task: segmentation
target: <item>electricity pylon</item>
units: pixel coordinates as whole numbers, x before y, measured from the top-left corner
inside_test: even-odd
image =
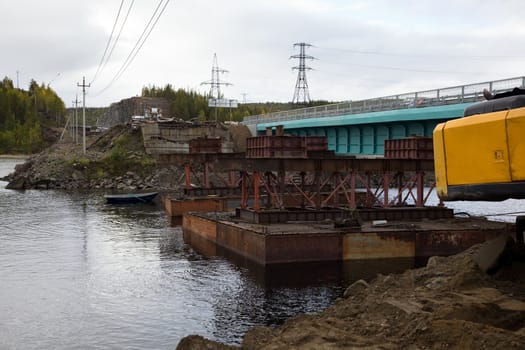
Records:
[[[201,83],[201,85],[210,85],[209,98],[213,98],[218,99],[222,98],[221,92],[220,90],[222,85],[227,86],[232,84],[220,80],[221,74],[227,73],[229,71],[218,67],[217,59],[217,55],[215,53],[214,55],[211,80],[207,81]]]
[[[306,71],[313,68],[306,66],[306,59],[313,60],[316,58],[306,54],[306,48],[313,46],[307,43],[301,42],[303,43],[295,43],[294,48],[298,46],[300,47],[300,52],[298,55],[294,55],[290,56],[290,59],[299,59],[299,65],[291,68],[294,70],[298,70],[298,74],[294,93],[292,103],[302,103],[306,104],[310,102],[310,99],[306,75]]]

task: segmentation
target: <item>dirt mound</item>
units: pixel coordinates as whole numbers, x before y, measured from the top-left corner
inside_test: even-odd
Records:
[[[333,306],[318,315],[305,315],[293,318],[278,328],[258,327],[247,332],[240,348],[245,349],[464,349],[525,349],[525,284],[522,277],[525,266],[517,262],[503,267],[495,275],[489,275],[482,271],[474,261],[481,246],[477,245],[458,255],[445,258],[432,257],[425,268],[409,270],[399,275],[378,276],[371,284],[360,280],[348,287],[344,298],[337,300]],[[202,348],[202,339],[193,347],[190,338],[185,338],[183,350]],[[208,349],[220,349],[215,342],[209,342]]]
[[[111,128],[105,132],[95,136],[91,136],[91,141],[87,149],[91,151],[102,152],[109,152],[114,145],[116,139],[125,135],[132,135],[131,129],[125,125],[118,125]]]
[[[250,130],[244,125],[230,125],[228,128],[231,135],[234,146],[233,151],[236,152],[246,152],[246,138],[252,137]]]

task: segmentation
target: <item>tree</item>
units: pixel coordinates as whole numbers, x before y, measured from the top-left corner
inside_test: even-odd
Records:
[[[7,89],[12,89],[14,88],[13,83],[13,81],[6,76],[3,80],[1,84],[3,85],[0,87]]]
[[[215,109],[208,106],[209,96],[201,94],[193,90],[178,89],[176,93],[170,83],[161,88],[153,86],[142,87],[142,97],[159,97],[166,98],[170,103],[170,109],[171,115],[187,120],[197,118],[202,121],[209,120],[215,120]],[[231,110],[231,119],[234,121],[242,121],[245,116],[255,115],[269,113],[277,111],[289,110],[295,108],[295,105],[288,103],[274,103],[269,102],[265,103],[240,104],[237,108]],[[230,120],[230,110],[227,108],[219,108],[217,111],[217,120],[222,121]],[[326,101],[312,101],[309,106],[315,106],[329,103]]]
[[[28,90],[15,89],[12,80],[6,77],[0,83],[0,152],[13,152],[32,153],[41,150],[45,145],[43,135],[44,129],[57,125],[65,111],[65,104],[52,89],[44,84],[38,85],[35,80],[31,80]]]

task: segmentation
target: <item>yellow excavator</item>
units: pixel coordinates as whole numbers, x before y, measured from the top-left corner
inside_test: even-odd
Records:
[[[516,89],[497,95],[486,101],[474,104],[465,109],[464,117],[448,121],[437,125],[433,132],[434,162],[436,181],[436,190],[439,198],[446,201],[465,200],[499,201],[511,198],[521,199],[525,198],[525,90]],[[525,216],[516,216],[516,244],[511,251],[516,252],[523,258],[523,233],[525,229]],[[508,252],[508,241],[500,240],[496,247],[492,246],[492,253],[484,255],[484,260],[488,256],[493,256],[487,266],[495,264],[504,252]]]
[[[512,198],[525,198],[525,94],[493,99],[469,106],[465,109],[464,117],[438,124],[433,133],[436,185],[438,196],[444,200],[481,200],[496,201]]]

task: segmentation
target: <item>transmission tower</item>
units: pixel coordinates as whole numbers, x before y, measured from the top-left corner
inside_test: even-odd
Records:
[[[299,65],[291,68],[294,70],[298,70],[298,74],[294,93],[292,103],[302,103],[306,104],[310,102],[310,99],[306,75],[306,71],[313,69],[306,65],[306,59],[313,60],[316,58],[306,54],[306,48],[313,45],[306,43],[302,43],[296,43],[292,46],[296,47],[299,46],[300,50],[300,54],[290,56],[290,59],[299,59]]]
[[[229,72],[224,69],[218,67],[217,59],[217,55],[215,53],[214,55],[211,80],[207,81],[201,83],[201,85],[210,85],[209,98],[214,99],[222,99],[221,89],[221,85],[227,86],[232,84],[220,80],[222,74]]]

